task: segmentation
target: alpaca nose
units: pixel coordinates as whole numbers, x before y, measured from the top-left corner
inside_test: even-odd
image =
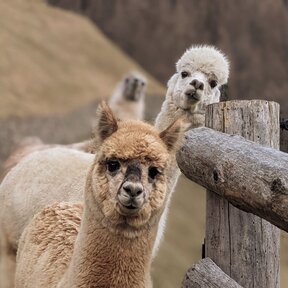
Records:
[[[126,181],[123,185],[122,187],[125,192],[132,198],[139,196],[143,193],[143,187],[141,183],[137,182]]]
[[[197,91],[197,89],[202,90],[204,89],[204,83],[196,79],[195,79],[189,84],[192,85]]]

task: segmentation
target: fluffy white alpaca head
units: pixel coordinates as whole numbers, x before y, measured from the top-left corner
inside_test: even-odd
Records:
[[[143,99],[146,87],[146,80],[144,76],[137,72],[130,72],[129,74],[125,76],[123,80],[121,81],[120,85],[123,90],[123,98],[129,101],[139,101],[142,97]]]
[[[173,98],[173,102],[180,108],[188,111],[194,114],[200,113],[201,114],[205,113],[205,107],[209,104],[219,102],[220,98],[220,89],[221,85],[226,84],[229,76],[229,62],[225,55],[213,46],[193,46],[185,52],[176,64],[176,68],[177,72],[172,76],[168,83],[168,88]]]

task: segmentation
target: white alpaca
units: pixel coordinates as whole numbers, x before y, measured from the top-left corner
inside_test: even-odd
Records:
[[[220,89],[221,85],[226,84],[229,76],[229,63],[225,55],[217,49],[212,46],[196,46],[188,49],[176,63],[176,73],[172,76],[168,82],[168,88],[165,99],[162,105],[161,110],[156,119],[155,126],[159,129],[163,129],[171,124],[177,118],[185,116],[191,128],[199,127],[205,125],[205,110],[207,105],[220,101]],[[170,165],[171,169],[168,173],[169,177],[168,199],[164,212],[161,217],[158,230],[156,242],[154,246],[153,255],[155,256],[159,247],[165,227],[170,200],[180,175],[180,171],[177,165],[176,158],[174,158],[174,165]]]
[[[143,75],[137,72],[131,72],[124,77],[122,81],[118,83],[108,103],[117,118],[121,120],[128,120],[132,119],[139,120],[144,120],[144,110],[145,106],[144,105],[146,84],[146,80]]]
[[[83,189],[88,168],[93,161],[94,155],[71,149],[57,147],[53,148],[35,151],[28,155],[11,170],[4,179],[0,186],[0,201],[1,205],[0,218],[0,288],[10,288],[14,287],[14,280],[16,256],[19,239],[24,229],[35,214],[42,208],[49,204],[59,201],[80,201],[83,196]],[[41,183],[39,191],[33,184],[37,183],[37,175],[43,173],[42,163],[54,163],[56,167],[47,165],[45,169],[48,175],[52,171],[58,171],[56,176],[46,178],[46,183]],[[66,163],[67,167],[66,171],[59,169],[62,163]],[[39,154],[43,155],[42,159],[38,159]],[[49,193],[44,189],[49,187]],[[56,189],[51,189],[54,184]],[[81,161],[79,161],[79,155],[81,155]]]
[[[36,152],[25,159],[27,166],[16,167],[23,176],[19,184],[22,189],[21,201],[36,197],[43,202],[43,196],[53,193],[57,199],[73,200],[73,188],[84,190],[84,210],[82,214],[82,204],[68,203],[60,203],[47,207],[35,216],[21,235],[17,257],[16,276],[15,281],[16,287],[26,288],[51,287],[104,287],[143,288],[152,287],[150,276],[151,256],[158,223],[166,201],[167,180],[166,172],[169,168],[171,157],[175,157],[176,146],[182,136],[181,121],[178,121],[160,133],[152,126],[139,121],[117,122],[110,110],[104,106],[99,114],[99,125],[97,126],[99,137],[98,150],[95,161],[93,155],[62,148],[57,148]],[[58,153],[58,158],[52,155]],[[52,201],[47,198],[48,204]]]
[[[165,100],[163,103],[161,110],[156,119],[155,124],[158,127],[166,127],[172,123],[177,118],[183,115],[186,115],[192,127],[204,126],[205,122],[205,109],[208,104],[219,102],[220,98],[220,88],[222,85],[227,83],[229,75],[229,63],[225,55],[217,49],[212,46],[195,46],[187,50],[178,61],[176,64],[176,73],[172,76],[168,82],[168,88]]]

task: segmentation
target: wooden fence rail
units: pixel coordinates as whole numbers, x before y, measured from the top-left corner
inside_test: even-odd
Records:
[[[184,144],[177,156],[178,164],[183,174],[193,181],[227,199],[230,203],[243,210],[257,215],[267,220],[282,229],[288,232],[288,154],[271,148],[262,146],[239,136],[233,136],[223,133],[215,131],[209,128],[196,128],[186,133]]]
[[[228,276],[209,258],[206,258],[201,260],[195,264],[188,270],[182,283],[182,288],[244,288]]]

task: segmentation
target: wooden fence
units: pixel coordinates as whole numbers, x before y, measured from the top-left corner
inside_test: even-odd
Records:
[[[191,270],[196,271],[193,267],[186,274],[182,287],[244,287],[279,288],[279,265],[280,231],[276,226],[288,232],[288,154],[278,151],[280,127],[279,120],[279,107],[278,103],[259,100],[251,101],[231,101],[213,104],[208,107],[206,115],[206,128],[200,128],[189,130],[186,134],[184,143],[177,156],[179,167],[188,178],[207,188],[205,251],[205,257],[211,258],[215,264],[211,265],[211,262],[200,262],[197,269],[203,277],[201,281],[195,282],[196,277],[191,277]],[[208,279],[206,275],[213,275],[213,265],[217,265],[228,278],[220,277],[225,281],[219,284],[219,279]],[[236,286],[232,279],[236,281],[240,286]]]

